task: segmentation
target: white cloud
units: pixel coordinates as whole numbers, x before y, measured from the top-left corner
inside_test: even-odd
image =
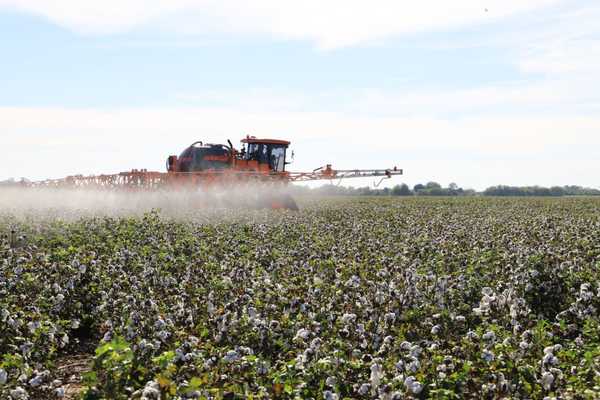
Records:
[[[163,170],[166,156],[176,154],[195,140],[224,143],[229,137],[236,144],[246,133],[292,140],[297,155],[293,170],[309,170],[329,162],[339,168],[386,168],[396,165],[406,170],[406,176],[400,180],[413,184],[420,181],[435,180],[445,183],[456,181],[463,185],[481,188],[494,184],[567,184],[596,185],[600,170],[600,134],[600,117],[559,117],[529,118],[517,117],[489,118],[478,117],[456,120],[428,118],[354,117],[336,113],[298,112],[246,112],[238,110],[209,108],[139,109],[113,110],[41,108],[0,108],[0,146],[3,150],[3,166],[0,179],[25,176],[34,179],[64,176],[77,173],[90,174],[119,172],[135,168]]]
[[[582,74],[591,75],[595,78],[600,67],[600,26],[597,22],[600,18],[600,7],[599,3],[584,2],[583,5],[570,7],[562,12],[550,15],[541,26],[521,32],[514,40],[513,46],[520,50],[520,58],[518,65],[523,72],[555,76],[564,75],[581,79]]]
[[[198,34],[268,35],[278,39],[308,40],[323,48],[343,47],[380,40],[388,37],[427,31],[450,29],[472,25],[480,25],[497,21],[509,16],[534,10],[560,2],[560,0],[459,0],[448,1],[430,0],[413,1],[405,0],[378,0],[374,1],[354,0],[254,0],[102,0],[0,0],[0,7],[11,8],[42,16],[58,24],[79,32],[97,34],[124,32],[140,27],[165,29],[169,31]]]

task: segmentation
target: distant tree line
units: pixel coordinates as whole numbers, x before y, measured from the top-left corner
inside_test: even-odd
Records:
[[[506,186],[494,186],[486,189],[483,193],[483,195],[490,196],[596,196],[600,195],[600,190],[591,188],[587,188],[576,186],[554,186],[549,188],[537,186],[520,187]]]
[[[418,184],[411,188],[404,183],[396,185],[390,188],[353,187],[330,185],[326,185],[311,189],[304,187],[294,186],[293,190],[299,193],[309,193],[323,195],[358,196],[600,196],[600,190],[575,186],[557,186],[548,188],[537,186],[517,187],[500,185],[490,187],[481,192],[478,192],[472,189],[463,189],[453,182],[447,187],[442,187],[438,182],[429,182],[425,184]]]

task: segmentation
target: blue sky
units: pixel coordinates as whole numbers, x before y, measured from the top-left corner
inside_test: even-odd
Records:
[[[105,173],[134,168],[162,169],[164,159],[199,138],[223,142],[229,137],[235,142],[247,133],[292,139],[297,155],[294,170],[311,169],[328,162],[341,168],[404,167],[408,184],[431,180],[481,189],[492,184],[576,184],[597,187],[600,170],[600,82],[596,74],[600,67],[600,4],[592,1],[533,0],[528,2],[490,0],[422,1],[327,2],[307,1],[300,6],[296,2],[264,0],[249,5],[242,1],[180,0],[77,2],[69,0],[0,0],[0,154],[3,158],[0,179],[25,176],[34,179],[80,173]]]

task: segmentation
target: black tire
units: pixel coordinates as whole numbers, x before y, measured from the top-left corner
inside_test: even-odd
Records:
[[[283,196],[282,194],[282,202],[285,209],[295,211],[299,211],[299,208],[297,204],[293,198],[288,194],[284,194]]]

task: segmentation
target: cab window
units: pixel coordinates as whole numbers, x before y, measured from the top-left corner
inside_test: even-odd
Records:
[[[271,160],[270,165],[273,170],[279,172],[283,172],[285,167],[285,148],[282,146],[273,146],[271,150]]]

